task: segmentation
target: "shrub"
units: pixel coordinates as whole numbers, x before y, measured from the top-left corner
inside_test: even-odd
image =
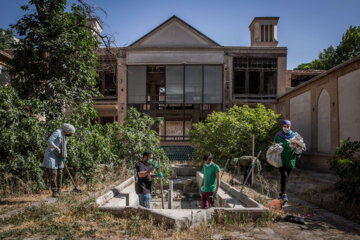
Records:
[[[334,158],[330,160],[330,168],[332,171],[339,179],[335,186],[337,190],[345,195],[348,200],[353,200],[360,201],[360,160],[356,158],[356,153],[359,154],[360,150],[360,141],[351,141],[349,139],[342,141],[341,147],[337,147]]]
[[[0,183],[4,192],[12,192],[16,191],[16,187],[25,182],[31,182],[32,188],[37,190],[44,187],[43,172],[40,168],[40,164],[39,160],[43,155],[42,150],[45,150],[46,144],[44,137],[47,131],[43,123],[40,122],[28,112],[25,102],[19,99],[12,87],[0,85]]]
[[[191,141],[195,147],[195,155],[198,160],[202,160],[202,155],[206,152],[211,152],[214,156],[216,162],[224,165],[228,158],[239,157],[245,155],[251,155],[252,147],[252,135],[255,134],[255,152],[262,150],[262,153],[260,159],[265,160],[266,150],[273,140],[276,132],[280,127],[280,115],[274,113],[271,109],[267,109],[264,105],[258,104],[254,109],[246,105],[241,107],[237,106],[233,106],[228,112],[214,112],[208,116],[204,123],[202,122],[194,124],[190,132]]]
[[[72,114],[61,119],[41,122],[29,111],[31,103],[20,99],[12,87],[0,85],[0,183],[2,194],[20,193],[36,191],[46,188],[45,172],[41,165],[49,136],[65,122],[73,124],[76,128],[76,133],[69,138],[68,149],[68,166],[72,175],[79,181],[90,186],[98,181],[97,174],[102,163],[109,165],[115,170],[120,167],[125,167],[132,169],[141,158],[144,150],[149,149],[154,151],[156,160],[161,160],[165,178],[171,174],[171,168],[167,157],[161,148],[158,134],[151,129],[156,121],[147,115],[140,114],[134,109],[130,109],[125,123],[121,124],[116,122],[104,125],[90,123],[97,114],[91,106],[82,105],[74,109]]]

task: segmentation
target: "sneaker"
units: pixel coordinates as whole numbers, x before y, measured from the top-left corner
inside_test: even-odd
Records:
[[[59,197],[59,193],[57,192],[53,192],[52,197],[57,198]]]
[[[288,202],[288,199],[287,194],[282,194],[280,198],[283,202]]]

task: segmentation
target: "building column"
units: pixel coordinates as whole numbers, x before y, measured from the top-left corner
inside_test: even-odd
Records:
[[[124,50],[120,50],[117,54],[117,92],[118,118],[118,122],[123,122],[125,119],[127,112],[127,73],[126,58],[126,54]]]

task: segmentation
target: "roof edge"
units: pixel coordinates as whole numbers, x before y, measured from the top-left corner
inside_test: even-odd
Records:
[[[186,25],[188,27],[193,30],[206,39],[218,46],[222,46],[216,42],[198,30],[190,25],[191,24],[186,23],[186,22],[175,15],[174,15],[153,29],[151,31],[144,35],[140,38],[128,46],[128,47],[132,47],[133,46],[145,38],[153,33],[158,29],[165,25],[172,20],[175,19]]]
[[[251,25],[255,22],[253,21],[260,20],[277,20],[278,21],[280,17],[255,17],[250,24],[249,27],[250,29]]]
[[[308,81],[290,90],[277,98],[278,99],[282,98],[292,93],[293,92],[297,91],[297,90],[309,85],[310,84],[336,71],[353,63],[360,60],[360,55],[350,59],[345,62],[338,65],[330,69],[325,72],[318,75],[312,78]]]

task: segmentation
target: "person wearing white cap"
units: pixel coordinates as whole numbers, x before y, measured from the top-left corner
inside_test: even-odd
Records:
[[[44,155],[42,166],[48,169],[50,175],[50,179],[52,194],[53,198],[54,197],[58,198],[61,191],[64,162],[66,162],[67,154],[67,137],[72,136],[75,132],[75,128],[73,125],[64,123],[62,129],[58,129],[53,132],[47,141],[48,145]]]

